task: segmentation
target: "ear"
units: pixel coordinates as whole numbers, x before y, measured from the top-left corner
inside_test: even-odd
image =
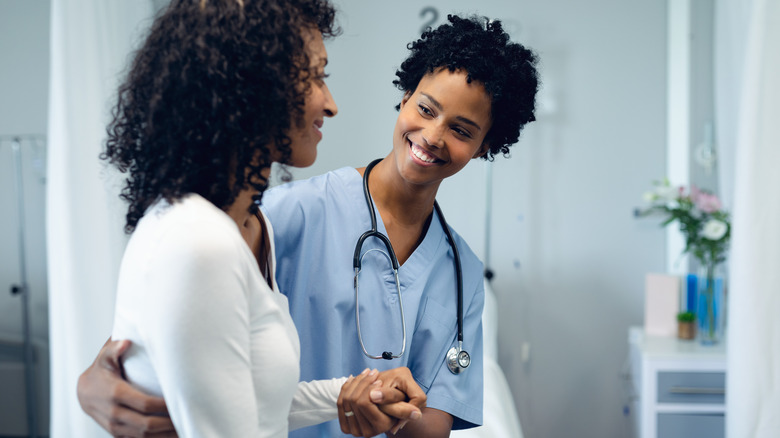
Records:
[[[484,142],[482,144],[472,157],[472,159],[474,159],[482,157],[489,151],[490,147],[488,143]]]

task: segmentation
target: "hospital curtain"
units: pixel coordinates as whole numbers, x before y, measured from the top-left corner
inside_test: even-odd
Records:
[[[108,436],[79,408],[76,393],[78,375],[88,366],[111,331],[117,270],[126,240],[122,230],[122,205],[117,197],[117,177],[109,175],[98,159],[105,135],[111,103],[114,99],[119,80],[132,46],[149,21],[153,9],[148,0],[51,0],[50,84],[46,221],[50,332],[51,384],[51,438]]]
[[[743,83],[745,60],[745,53],[751,9],[754,0],[717,0],[715,7],[715,31],[714,35],[715,59],[714,78],[715,82],[716,152],[718,159],[718,168],[719,184],[718,193],[728,211],[732,211],[734,194],[737,130],[739,121],[737,117]]]
[[[741,95],[732,115],[737,121],[734,183],[732,246],[730,259],[729,318],[728,323],[727,436],[731,438],[764,438],[777,437],[780,430],[780,321],[780,248],[780,173],[776,170],[780,159],[780,52],[780,2],[773,0],[752,0],[743,61],[734,58],[734,64],[743,65]]]

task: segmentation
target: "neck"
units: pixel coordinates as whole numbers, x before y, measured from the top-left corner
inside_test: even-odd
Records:
[[[252,195],[257,192],[254,190],[245,189],[238,194],[231,205],[226,209],[226,213],[240,226],[253,215],[249,212],[249,208],[252,202]]]
[[[398,171],[395,163],[390,156],[376,165],[370,173],[369,186],[374,203],[381,218],[400,264],[404,264],[424,238],[431,218],[438,184],[429,186],[412,185],[403,180]],[[366,169],[358,169],[362,174]]]
[[[425,223],[431,215],[439,184],[424,186],[409,184],[400,175],[391,154],[380,162],[372,169],[369,179],[369,187],[373,199],[384,220],[386,215],[390,216],[397,222],[406,225],[419,225]],[[362,174],[364,169],[360,169]]]

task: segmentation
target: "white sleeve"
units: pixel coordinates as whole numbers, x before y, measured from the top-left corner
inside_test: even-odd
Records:
[[[250,351],[250,316],[246,280],[242,274],[239,248],[235,238],[219,228],[205,235],[194,235],[187,227],[167,233],[149,258],[150,269],[146,271],[149,289],[135,292],[145,298],[148,305],[144,319],[145,342],[172,419],[180,436],[205,438],[218,437],[253,437],[278,436],[278,431],[268,430],[261,426],[251,370]]]
[[[342,385],[346,382],[347,378],[343,377],[326,380],[319,380],[307,382],[299,382],[297,390],[293,399],[288,421],[290,430],[293,430],[318,424],[328,421],[333,420],[337,418],[337,401]]]

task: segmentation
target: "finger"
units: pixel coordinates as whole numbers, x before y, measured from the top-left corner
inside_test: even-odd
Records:
[[[339,415],[341,428],[343,433],[349,434],[357,436],[362,436],[358,423],[354,417],[354,412],[353,405],[355,398],[355,392],[359,385],[367,376],[370,371],[367,367],[362,373],[354,377],[350,376],[350,378],[342,387],[339,397]]]
[[[372,436],[382,432],[388,431],[395,423],[395,419],[391,418],[380,411],[374,403],[370,399],[370,393],[373,389],[381,386],[382,382],[379,379],[372,382],[368,377],[355,388],[357,395],[356,401],[353,402],[352,406],[361,431],[364,436]]]
[[[175,430],[160,432],[143,432],[135,429],[131,426],[120,424],[113,424],[105,429],[113,436],[119,438],[177,438],[178,436]]]
[[[169,432],[155,433],[143,435],[144,438],[178,438],[177,432],[173,431],[174,432]]]
[[[134,411],[144,414],[168,415],[167,406],[163,398],[150,396],[135,388],[129,384],[125,382],[118,384],[111,400],[116,403],[129,408]]]
[[[346,414],[344,413],[350,410],[344,405],[345,401],[345,392],[349,390],[354,379],[354,376],[350,375],[345,383],[343,384],[337,399],[337,405],[338,417],[342,433],[348,434],[350,433]]]
[[[121,357],[127,350],[131,346],[131,342],[128,340],[113,341],[109,340],[100,351],[96,359],[96,363],[105,368],[113,370],[118,370],[120,367]]]
[[[111,420],[113,424],[118,427],[122,427],[123,434],[134,436],[147,436],[156,434],[175,433],[175,429],[170,418],[166,417],[144,415],[128,409],[117,409]]]
[[[391,433],[394,435],[396,435],[408,422],[408,420],[402,420],[404,421],[400,421],[391,429]]]
[[[425,393],[414,380],[409,369],[405,367],[399,367],[386,372],[387,375],[382,375],[381,378],[386,382],[384,386],[395,387],[406,393],[409,402],[422,409],[426,406],[427,398]]]
[[[379,405],[379,408],[384,414],[402,421],[413,420],[419,419],[422,415],[421,410],[414,405],[406,402],[397,402],[391,404]]]
[[[375,370],[366,370],[355,379],[347,397],[348,402],[350,406],[350,410],[353,414],[349,419],[348,423],[350,427],[350,433],[356,436],[372,436],[370,428],[370,422],[366,420],[365,415],[360,403],[360,397],[364,392],[376,379],[378,372]]]
[[[402,391],[397,388],[391,387],[372,387],[370,394],[371,401],[376,404],[389,404],[408,401],[407,395]]]

